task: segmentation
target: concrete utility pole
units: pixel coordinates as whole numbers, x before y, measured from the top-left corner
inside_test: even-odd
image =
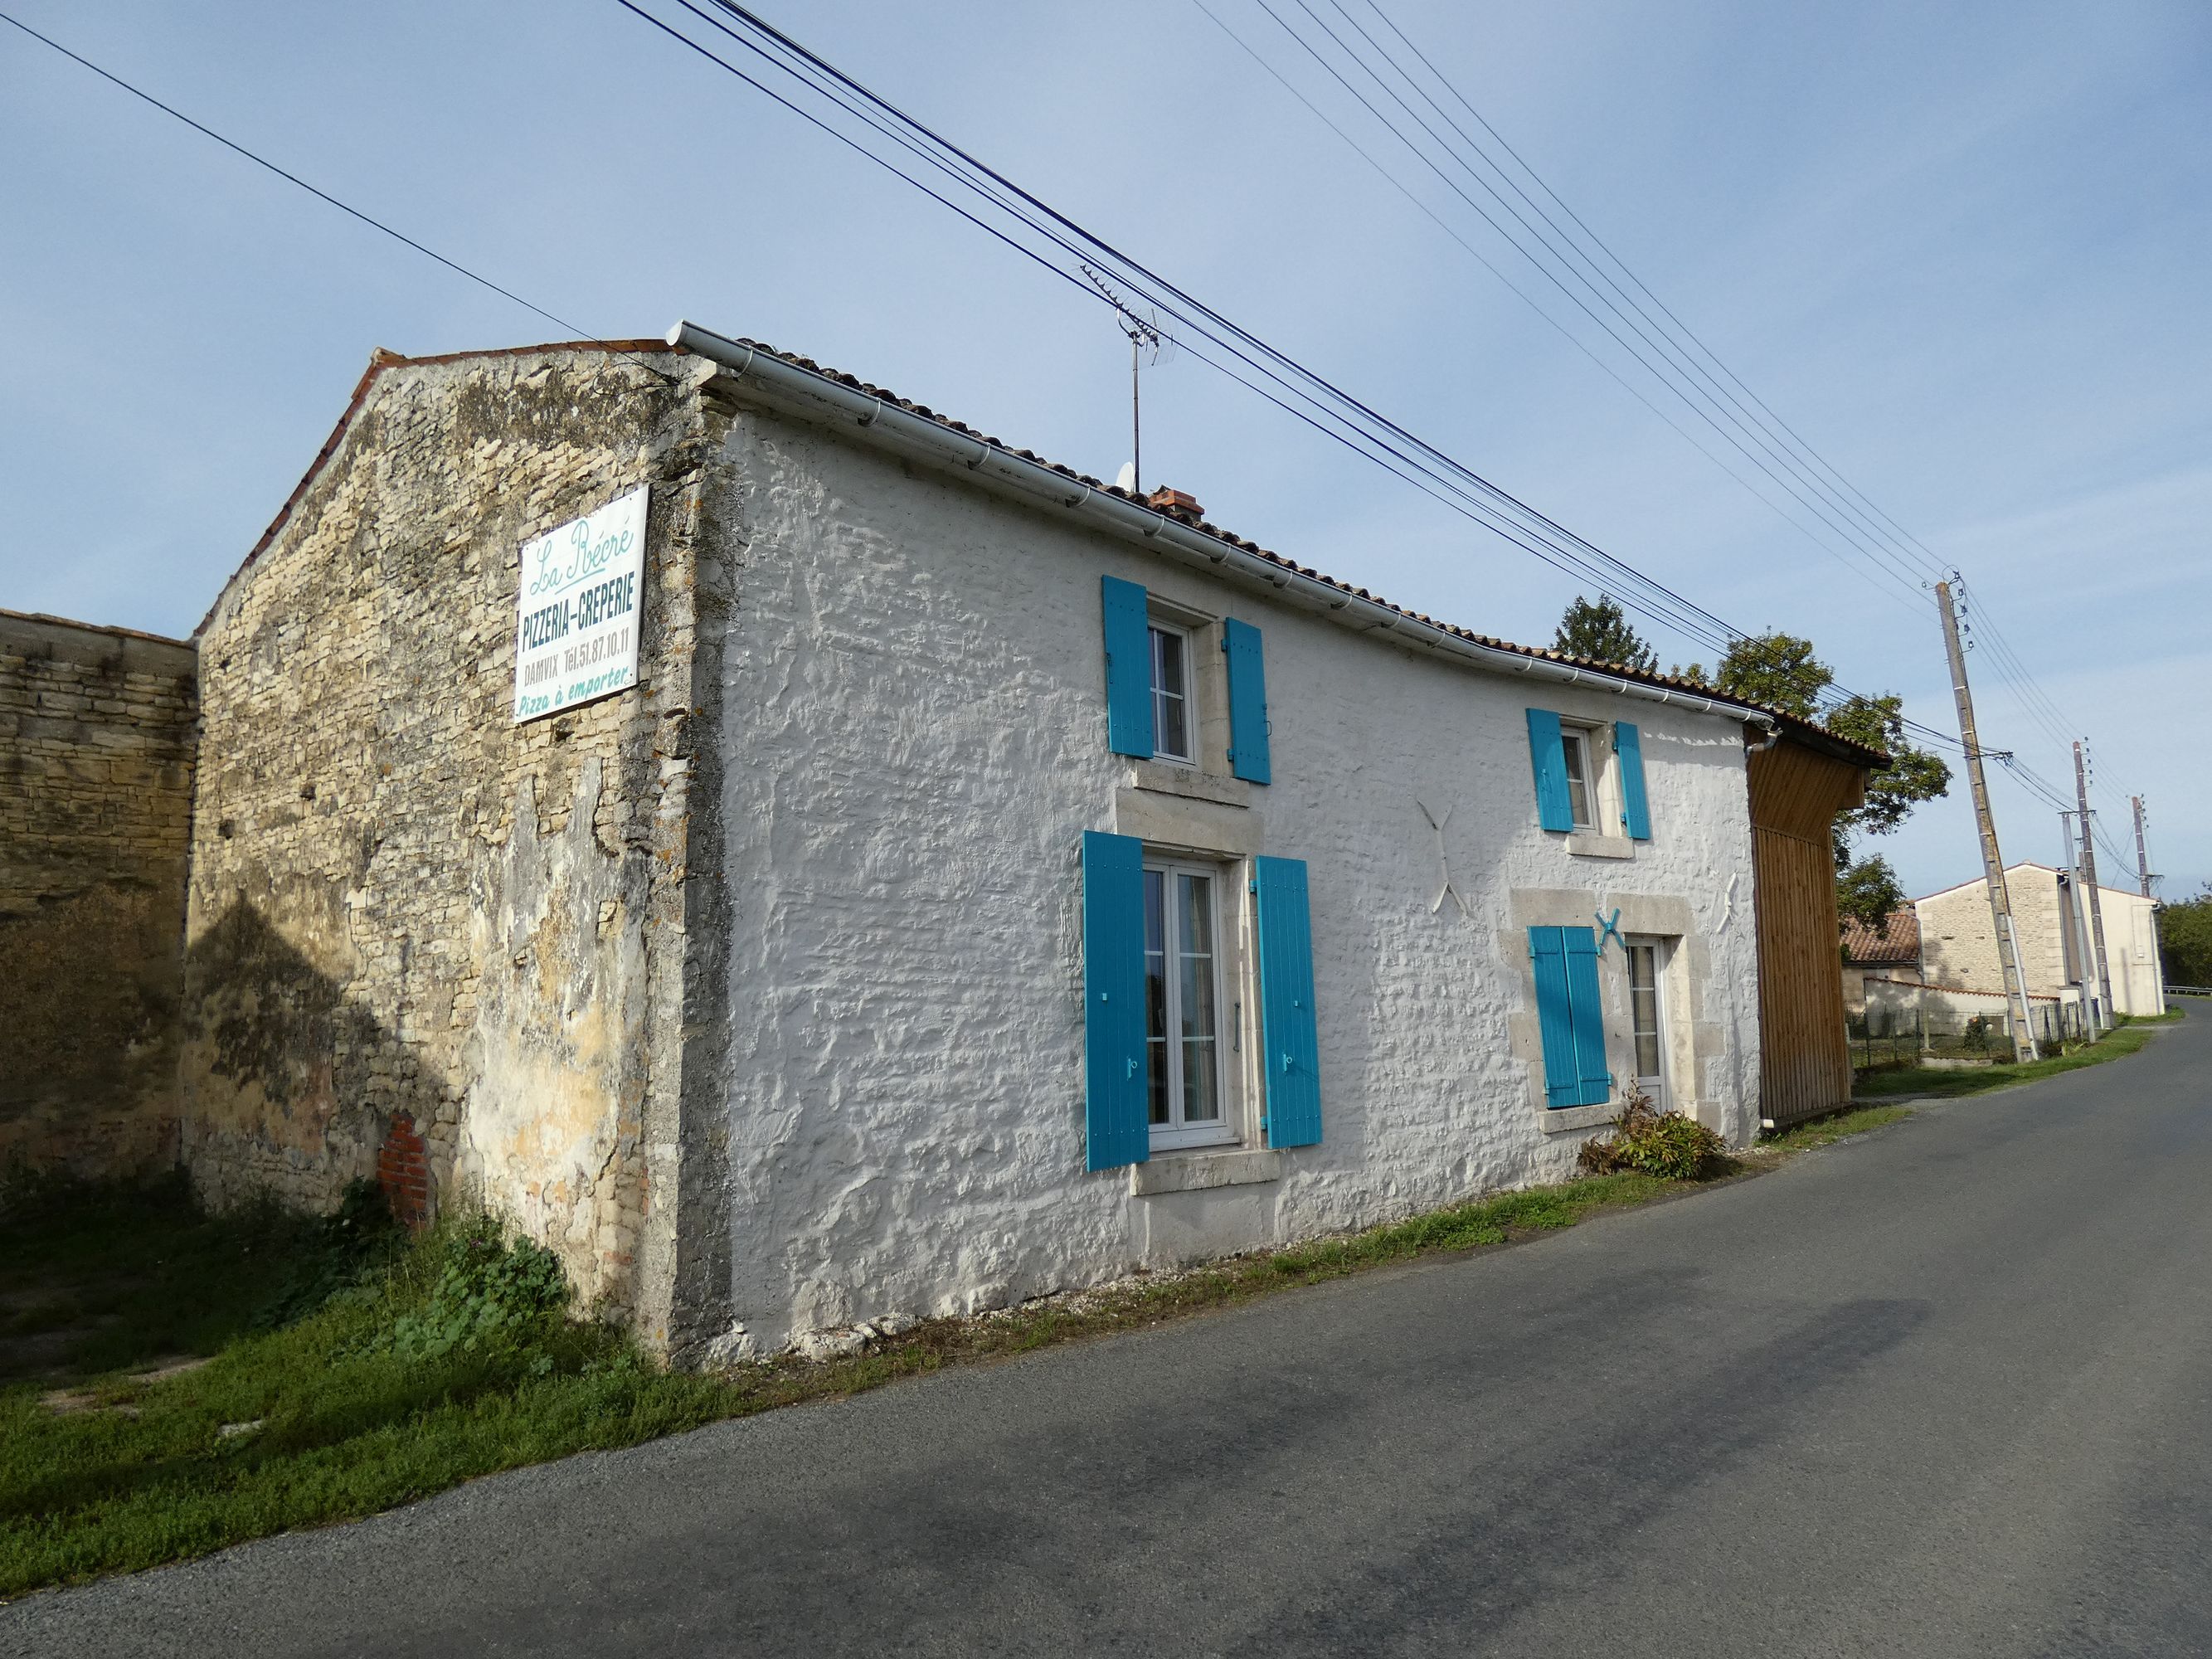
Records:
[[[2098,984],[2104,1025],[2108,1030],[2116,1023],[2096,870],[2093,823],[2087,799],[2083,746],[2078,739],[2073,745],[2080,826],[2081,868],[2087,892]]]
[[[2010,1015],[2015,1060],[2024,1062],[2036,1057],[2026,989],[2002,863],[1989,799],[1963,654],[1949,582],[1936,585],[1982,854],[1997,951]]]
[[[2145,836],[2142,798],[2138,795],[2131,797],[2141,896],[2148,899],[2152,897],[2152,873],[2148,871]]]
[[[2087,927],[2086,913],[2080,891],[2079,844],[2074,830],[2075,812],[2069,809],[2058,809],[2063,854],[2059,866],[2063,880],[2070,884],[2063,908],[2072,921],[2065,926],[2064,952],[2067,981],[2083,987],[2085,1014],[2088,1006],[2088,965],[2094,956]]]
[[[2064,906],[2065,951],[2069,981],[2081,992],[2080,1006],[2086,1033],[2094,1040],[2098,1031],[2094,1018],[2096,995],[2094,981],[2094,951],[2080,857],[2080,843],[2075,831],[2075,811],[2063,808],[2058,811],[2062,832],[2063,880],[2067,884]]]

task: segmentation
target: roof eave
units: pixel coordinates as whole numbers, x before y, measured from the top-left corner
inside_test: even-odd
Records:
[[[896,395],[761,344],[681,322],[670,331],[669,343],[720,364],[743,399],[823,423],[859,441],[968,474],[994,490],[1077,514],[1123,538],[1266,586],[1359,633],[1384,632],[1407,642],[1478,663],[1492,672],[1524,674],[1569,684],[1591,683],[1606,690],[1697,713],[1776,728],[1784,717],[1757,705],[1678,681],[1496,641],[1403,609],[1291,562],[1206,521],[1193,525],[1152,508],[1121,489],[1001,442]]]

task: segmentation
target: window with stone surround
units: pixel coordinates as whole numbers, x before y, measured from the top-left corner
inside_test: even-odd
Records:
[[[1195,755],[1194,741],[1196,712],[1192,678],[1192,636],[1188,629],[1154,619],[1149,624],[1150,674],[1154,757],[1163,760],[1190,764]]]

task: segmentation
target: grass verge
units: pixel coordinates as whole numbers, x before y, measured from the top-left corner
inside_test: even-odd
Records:
[[[2162,1016],[2146,1018],[2120,1016],[2120,1024],[2100,1042],[2050,1058],[2023,1064],[2004,1063],[1958,1069],[1907,1066],[1875,1069],[1858,1075],[1853,1085],[1857,1097],[1908,1095],[1948,1098],[1983,1093],[2125,1058],[2140,1051],[2158,1027],[2180,1018],[2179,1010]]]
[[[0,1181],[0,1385],[31,1375],[88,1376],[161,1359],[215,1354],[240,1335],[278,1328],[319,1305],[362,1267],[398,1242],[379,1198],[358,1192],[331,1218],[308,1217],[263,1202],[216,1218],[201,1211],[180,1174],[150,1182],[102,1183],[19,1175]]]
[[[43,1587],[169,1562],[281,1531],[365,1516],[484,1474],[589,1449],[616,1449],[714,1421],[1142,1326],[1418,1258],[1500,1245],[1692,1189],[1688,1183],[1627,1171],[1476,1200],[1360,1232],[1042,1299],[981,1318],[927,1322],[848,1358],[812,1364],[787,1357],[715,1377],[661,1372],[613,1328],[565,1316],[558,1278],[536,1248],[505,1240],[484,1220],[448,1226],[395,1251],[371,1239],[333,1251],[325,1224],[313,1223],[319,1304],[301,1308],[298,1275],[266,1272],[234,1232],[241,1224],[173,1206],[132,1208],[127,1193],[88,1191],[70,1259],[167,1269],[179,1239],[198,1240],[195,1271],[229,1271],[232,1289],[203,1295],[223,1311],[191,1328],[213,1358],[183,1375],[110,1370],[71,1389],[69,1411],[38,1381],[0,1386],[0,1601]],[[1729,1171],[1770,1167],[1780,1155],[1905,1115],[1892,1107],[1792,1133]],[[37,1230],[21,1206],[0,1211],[0,1259]],[[105,1336],[83,1356],[163,1351],[161,1342]]]
[[[1903,1120],[1912,1115],[1909,1106],[1891,1104],[1858,1108],[1784,1130],[1762,1134],[1759,1143],[1761,1152],[1784,1156],[1813,1149]]]

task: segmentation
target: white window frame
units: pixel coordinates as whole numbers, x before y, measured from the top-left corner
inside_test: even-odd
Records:
[[[1148,618],[1148,695],[1155,758],[1186,765],[1194,764],[1198,744],[1199,712],[1194,684],[1195,640],[1193,629],[1154,617]],[[1162,705],[1164,698],[1172,696],[1182,703],[1183,750],[1174,750],[1165,746]],[[1155,636],[1170,636],[1180,642],[1181,684],[1172,688],[1163,685],[1162,653]]]
[[[1166,987],[1163,1040],[1158,1045],[1166,1074],[1167,1122],[1149,1124],[1150,1147],[1155,1152],[1238,1144],[1239,1139],[1231,1089],[1230,978],[1227,971],[1228,941],[1223,929],[1224,894],[1230,872],[1219,864],[1148,854],[1142,861],[1145,874],[1160,876],[1166,886],[1163,957]],[[1185,875],[1204,878],[1207,883],[1211,947],[1209,961],[1214,1017],[1211,1049],[1218,1116],[1190,1123],[1183,1120],[1184,1053],[1179,1036],[1184,987],[1182,954],[1175,947],[1174,878]],[[1147,1106],[1154,1043],[1151,1030],[1148,988],[1146,1044]]]
[[[1567,780],[1572,827],[1575,830],[1602,830],[1598,817],[1602,809],[1595,759],[1596,747],[1591,741],[1592,729],[1578,724],[1562,722],[1562,767]],[[1583,817],[1573,815],[1577,769],[1580,769]]]

